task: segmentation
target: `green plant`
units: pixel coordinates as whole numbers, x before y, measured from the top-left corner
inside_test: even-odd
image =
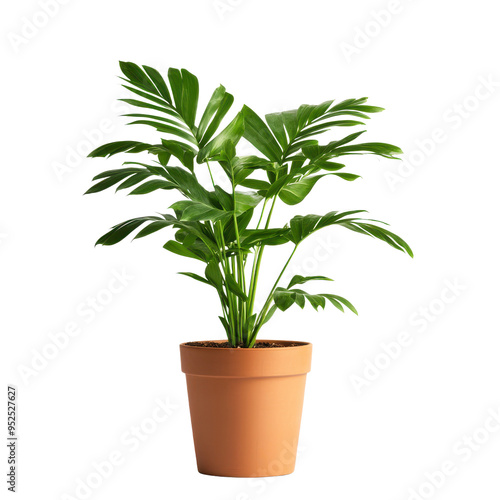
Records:
[[[187,272],[180,273],[214,288],[219,296],[223,313],[220,319],[232,346],[252,347],[261,328],[279,308],[283,311],[296,304],[303,308],[307,300],[316,310],[329,302],[343,312],[344,306],[357,314],[353,305],[343,297],[331,294],[310,294],[297,287],[313,280],[332,280],[322,276],[295,276],[286,287],[279,286],[282,276],[301,242],[318,230],[335,225],[376,238],[412,256],[412,251],[402,239],[385,228],[381,222],[359,217],[365,210],[333,211],[323,215],[294,216],[284,227],[272,227],[272,214],[278,199],[289,205],[296,205],[306,197],[320,179],[333,176],[349,182],[360,177],[344,171],[345,164],[336,162],[338,158],[355,154],[373,154],[392,159],[402,152],[398,147],[384,143],[353,143],[365,131],[360,131],[321,146],[314,137],[331,129],[363,125],[369,114],[384,110],[366,104],[367,98],[345,100],[337,104],[331,101],[265,116],[266,123],[246,105],[225,128],[216,135],[233,102],[233,97],[220,85],[214,92],[197,122],[199,88],[197,78],[186,70],[168,69],[168,85],[159,72],[150,67],[120,62],[126,88],[140,98],[122,100],[141,111],[124,115],[133,119],[132,124],[151,126],[166,136],[157,144],[129,141],[114,142],[97,148],[89,157],[107,157],[120,153],[148,153],[156,157],[152,164],[133,161],[124,162],[123,168],[106,171],[93,178],[97,182],[86,193],[95,193],[117,185],[116,191],[130,189],[133,196],[160,190],[177,190],[185,198],[169,206],[173,213],[135,218],[116,225],[95,244],[114,245],[142,226],[134,238],[141,238],[167,227],[175,228],[175,239],[167,242],[163,248],[179,255],[201,261],[205,264],[204,275]],[[254,311],[260,268],[265,248],[270,245],[291,245],[292,251],[259,312]],[[263,156],[236,156],[236,146],[242,137],[251,143]],[[208,188],[202,185],[196,175],[199,168],[209,169],[212,185]],[[215,183],[212,170],[214,164],[224,172],[228,188]]]

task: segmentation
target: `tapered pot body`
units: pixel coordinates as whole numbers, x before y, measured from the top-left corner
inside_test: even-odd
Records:
[[[235,477],[259,477],[289,474],[294,471],[306,379],[306,374],[310,371],[312,348],[311,343],[262,340],[261,342],[279,342],[287,346],[276,348],[221,348],[192,346],[181,344],[181,365],[186,377],[195,449],[199,473]]]

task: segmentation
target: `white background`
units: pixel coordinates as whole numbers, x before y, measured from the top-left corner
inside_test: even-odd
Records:
[[[83,498],[76,485],[96,476],[93,465],[121,452],[122,462],[87,497],[96,498],[302,499],[309,497],[378,500],[499,498],[500,433],[490,414],[499,413],[498,260],[498,125],[500,85],[498,15],[491,0],[470,3],[397,0],[327,1],[254,0],[188,1],[71,0],[53,5],[49,19],[37,0],[22,0],[2,6],[2,173],[0,185],[0,288],[2,347],[2,394],[8,382],[19,386],[19,499]],[[387,108],[370,121],[366,139],[399,144],[406,153],[404,163],[370,157],[353,159],[350,170],[364,177],[353,183],[330,179],[320,183],[302,206],[279,208],[276,223],[285,223],[292,215],[350,209],[367,209],[375,218],[385,220],[414,247],[414,260],[379,242],[338,228],[319,233],[303,246],[293,265],[298,273],[331,275],[336,281],[320,288],[349,298],[360,311],[359,317],[330,308],[321,313],[297,308],[275,316],[260,338],[307,340],[314,344],[313,368],[308,378],[297,469],[293,475],[267,480],[228,479],[203,476],[196,472],[184,378],[180,370],[178,346],[181,341],[222,338],[216,296],[176,271],[200,270],[197,264],[162,250],[168,230],[134,243],[94,248],[94,241],[114,223],[163,210],[176,199],[171,191],[137,198],[109,192],[82,197],[94,174],[120,165],[120,158],[83,160],[89,144],[147,137],[150,131],[125,127],[116,98],[127,96],[117,77],[119,59],[159,68],[186,67],[200,78],[202,104],[220,82],[236,97],[234,112],[245,103],[262,114],[331,99],[369,96],[372,104]],[[150,432],[157,398],[168,398],[175,409],[135,450],[121,437],[143,423]],[[91,297],[110,298],[106,289],[115,272],[132,277],[99,313],[88,313]],[[285,254],[271,249],[264,267],[264,285],[274,278]],[[65,348],[53,354],[51,337],[72,326],[78,329]],[[449,475],[435,474],[446,461]],[[40,361],[44,348],[54,359]],[[386,354],[383,345],[392,347],[393,359]],[[36,371],[20,375],[35,362]],[[393,343],[406,338],[403,348]]]

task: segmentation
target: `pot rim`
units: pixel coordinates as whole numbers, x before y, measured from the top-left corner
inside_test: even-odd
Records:
[[[300,345],[288,346],[283,346],[278,348],[274,347],[267,347],[255,349],[251,348],[239,347],[224,347],[224,348],[209,346],[196,346],[190,345],[186,342],[181,343],[179,347],[186,348],[190,348],[204,350],[238,351],[252,352],[256,352],[270,350],[286,350],[304,347],[312,345],[312,343],[303,341],[267,339],[258,339],[256,343],[264,342],[287,343],[301,344]],[[191,341],[188,342],[213,342],[220,343],[227,342],[227,339],[219,339],[215,340],[211,340]]]
[[[202,376],[244,378],[302,375],[310,371],[311,365],[312,343],[301,342],[301,345],[276,348],[226,348],[191,346],[184,344],[180,344],[181,366],[182,371],[190,376]],[[261,342],[272,342],[263,338]],[[219,340],[216,342],[226,342],[226,340]],[[284,343],[293,341],[278,341]]]

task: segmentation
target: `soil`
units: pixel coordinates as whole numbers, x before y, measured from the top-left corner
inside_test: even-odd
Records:
[[[185,344],[189,346],[202,347],[225,348],[233,348],[229,342],[198,341],[193,342],[188,342]],[[257,342],[253,348],[278,348],[300,346],[304,344],[298,343],[288,343],[286,344],[278,342]],[[236,348],[245,348],[241,345]]]

